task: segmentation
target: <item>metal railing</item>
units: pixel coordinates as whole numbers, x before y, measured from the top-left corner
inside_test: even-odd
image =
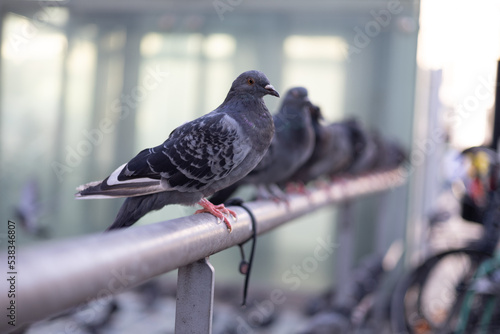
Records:
[[[12,330],[22,325],[44,319],[76,306],[84,306],[87,302],[112,295],[139,284],[158,275],[180,268],[177,296],[176,332],[185,333],[188,327],[192,333],[210,333],[213,298],[213,269],[206,259],[210,255],[247,241],[252,235],[251,221],[247,212],[239,207],[231,207],[238,215],[238,220],[233,223],[233,231],[229,234],[224,224],[215,224],[216,218],[209,214],[199,214],[153,224],[43,244],[20,250],[18,254],[16,292],[16,327],[9,326],[7,321],[0,322],[0,332]],[[404,183],[403,171],[397,169],[333,183],[325,187],[312,189],[308,195],[295,194],[289,195],[289,204],[266,201],[258,201],[245,203],[257,219],[257,234],[262,234],[293,219],[306,214],[320,207],[363,195],[393,188]],[[9,306],[9,301],[3,295],[0,301],[0,308],[4,310]],[[0,284],[2,292],[8,290],[4,278]],[[1,255],[0,263],[7,263],[6,257]]]

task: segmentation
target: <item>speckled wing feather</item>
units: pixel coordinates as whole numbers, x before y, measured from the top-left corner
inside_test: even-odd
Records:
[[[225,177],[244,160],[251,148],[241,137],[239,124],[231,117],[222,113],[211,113],[194,121],[187,123],[173,131],[169,137],[162,145],[142,151],[128,163],[120,167],[94,189],[91,186],[80,191],[81,195],[87,197],[95,193],[100,197],[106,196],[107,191],[111,197],[129,197],[164,191],[175,190],[185,192],[201,191],[209,186],[214,182]]]

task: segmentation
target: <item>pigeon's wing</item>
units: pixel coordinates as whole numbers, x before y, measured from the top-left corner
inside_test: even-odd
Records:
[[[99,195],[98,191],[105,196],[109,195],[113,197],[130,197],[163,191],[174,190],[185,192],[201,191],[216,181],[226,177],[235,168],[242,162],[251,149],[250,144],[245,140],[240,126],[232,117],[219,113],[198,119],[188,123],[176,129],[162,145],[142,151],[128,163],[118,168],[106,179],[98,184],[99,188],[95,188],[95,184],[89,184],[94,187],[92,193],[80,188],[80,196]]]
[[[230,116],[223,114],[216,114],[213,116],[184,126],[176,130],[164,144],[160,154],[155,155],[148,159],[149,166],[165,180],[170,188],[185,192],[202,190],[212,183],[228,176],[234,169],[240,165],[252,148],[245,137],[239,124]]]

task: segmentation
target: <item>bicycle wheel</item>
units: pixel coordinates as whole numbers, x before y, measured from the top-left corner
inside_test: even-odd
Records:
[[[465,295],[460,311],[459,320],[454,332],[456,334],[465,334],[472,333],[477,334],[500,333],[500,305],[498,304],[500,295],[498,288],[498,279],[500,272],[500,256],[483,262],[476,272],[474,281]]]
[[[453,334],[478,334],[499,333],[500,329],[499,317],[500,315],[500,309],[496,305],[498,301],[496,296],[490,295],[485,295],[477,294],[473,291],[469,291],[466,296],[462,304],[458,321]]]
[[[430,257],[402,280],[396,289],[391,306],[393,330],[397,333],[416,333],[420,334],[433,333],[444,333],[455,324],[462,299],[480,263],[491,255],[470,249],[457,249],[447,251]]]

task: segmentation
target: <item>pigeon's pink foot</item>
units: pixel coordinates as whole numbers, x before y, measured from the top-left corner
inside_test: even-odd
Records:
[[[211,202],[204,198],[197,203],[204,208],[203,209],[197,210],[194,214],[205,213],[209,213],[220,219],[225,223],[230,233],[232,230],[232,226],[227,216],[232,216],[236,220],[237,216],[235,212],[226,208],[223,204],[217,205],[212,204]]]
[[[293,185],[294,190],[289,192],[292,193],[296,193],[301,195],[305,195],[310,202],[312,198],[312,194],[311,192],[306,186],[303,182],[299,181]]]
[[[290,204],[288,198],[282,198],[273,196],[271,199],[274,203],[278,204],[283,203],[286,205],[287,209],[290,209]]]
[[[295,192],[297,188],[295,183],[289,182],[291,183],[287,183],[285,190],[286,193],[293,193]]]
[[[263,200],[271,200],[276,203],[278,204],[284,202],[288,209],[290,206],[289,200],[286,194],[275,184],[270,184],[268,185],[259,185],[258,188],[258,193],[257,198]]]
[[[328,182],[330,181],[324,179],[320,179],[320,180],[315,181],[315,186],[320,189],[322,190],[326,190],[330,188],[331,186],[331,182]],[[332,182],[333,183],[334,183],[333,179]]]
[[[308,190],[303,182],[299,181],[300,182],[293,183],[291,182],[287,184],[286,188],[286,192],[289,193],[308,194],[309,192],[309,190]]]

